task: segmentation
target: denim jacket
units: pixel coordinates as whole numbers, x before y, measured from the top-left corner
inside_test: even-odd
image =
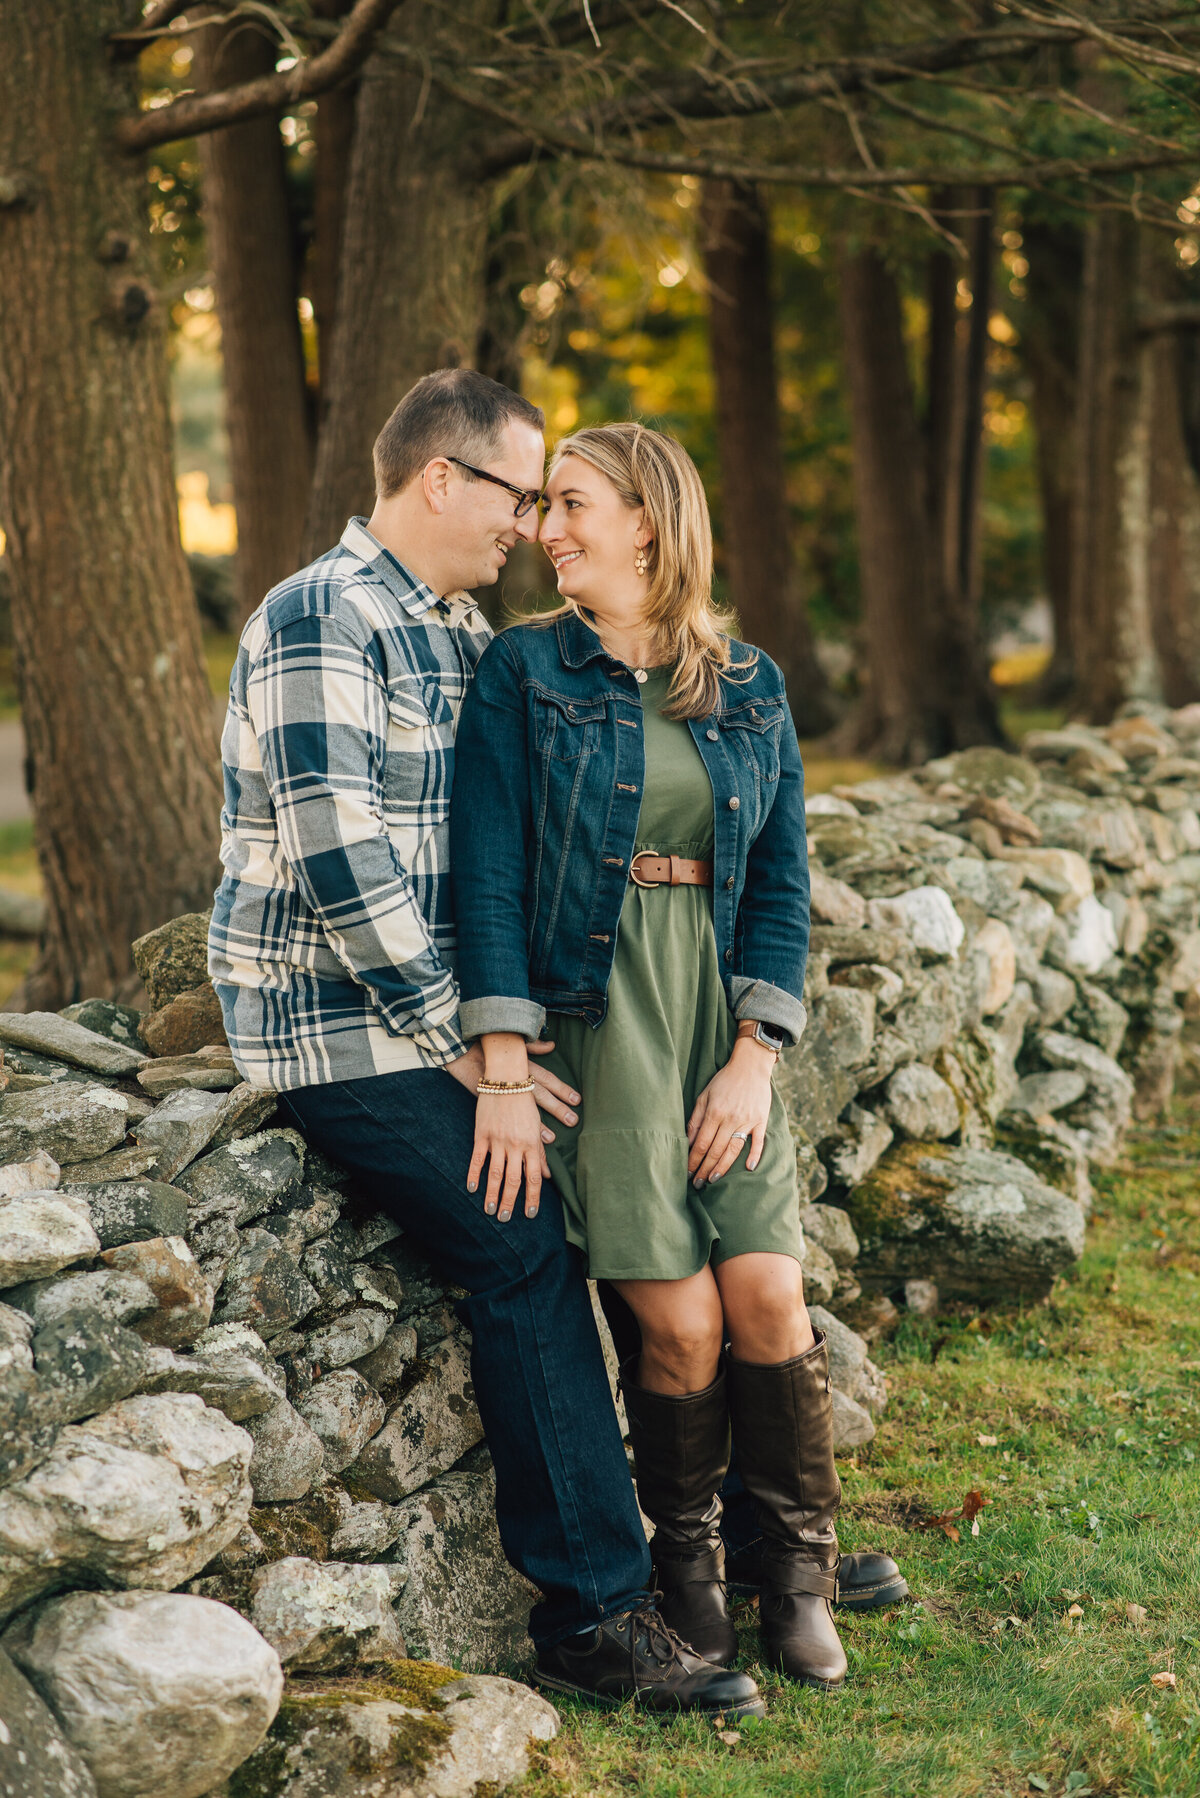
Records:
[[[581,1016],[595,1028],[602,1021],[639,818],[645,759],[640,689],[631,671],[605,650],[595,632],[579,617],[565,614],[551,624],[514,626],[489,645],[479,662],[458,722],[451,815],[451,867],[457,923],[460,1026],[465,1037],[509,1030],[536,1039],[549,1009]],[[688,724],[712,783],[714,811],[713,923],[729,1006],[738,1018],[760,1020],[798,1041],[807,1017],[801,1000],[809,935],[809,900],[802,762],[779,668],[760,651],[753,667],[722,678],[718,707]]]

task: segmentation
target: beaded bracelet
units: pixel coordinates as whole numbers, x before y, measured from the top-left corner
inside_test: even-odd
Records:
[[[477,1094],[494,1094],[499,1095],[528,1093],[534,1091],[534,1082],[531,1077],[522,1082],[504,1082],[481,1080],[477,1086]]]

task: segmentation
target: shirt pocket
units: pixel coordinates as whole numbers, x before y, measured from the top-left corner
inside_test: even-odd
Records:
[[[783,703],[781,699],[760,699],[740,706],[721,715],[720,722],[726,745],[735,751],[764,783],[778,782],[780,772],[780,745],[783,720]]]
[[[590,756],[599,747],[601,729],[606,711],[605,699],[572,699],[534,687],[531,691],[533,741],[539,756],[557,762],[575,763],[585,756]]]

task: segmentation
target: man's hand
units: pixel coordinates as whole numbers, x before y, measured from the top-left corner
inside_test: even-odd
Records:
[[[534,1097],[541,1110],[572,1126],[579,1120],[572,1107],[580,1103],[580,1095],[548,1070],[531,1070],[535,1082]],[[481,1045],[475,1042],[462,1057],[446,1065],[446,1071],[474,1094],[484,1073],[484,1057]],[[555,1047],[553,1041],[527,1044],[528,1053],[532,1056],[548,1054]],[[554,1140],[554,1132],[543,1127],[542,1138],[545,1143]]]

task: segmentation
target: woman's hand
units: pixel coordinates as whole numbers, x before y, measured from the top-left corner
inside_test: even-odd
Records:
[[[485,1161],[489,1162],[484,1209],[503,1223],[510,1220],[523,1179],[525,1186],[525,1215],[531,1218],[537,1215],[543,1178],[550,1179],[542,1141],[544,1130],[533,1093],[483,1094],[478,1096],[474,1147],[468,1174],[468,1191],[476,1191]]]
[[[741,1151],[744,1139],[733,1132],[748,1132],[747,1171],[754,1171],[761,1157],[772,1098],[773,1054],[749,1038],[739,1038],[729,1059],[699,1095],[686,1131],[691,1147],[687,1169],[697,1189],[721,1177],[733,1165]]]
[[[543,1143],[554,1138],[540,1120],[537,1092],[480,1093],[477,1099],[475,1141],[468,1173],[468,1191],[476,1191],[485,1161],[489,1164],[484,1209],[503,1223],[510,1220],[523,1180],[525,1185],[525,1216],[532,1218],[538,1213],[542,1180],[550,1178]],[[481,1039],[484,1075],[489,1082],[520,1084],[531,1078],[526,1040],[515,1033],[487,1033]]]

